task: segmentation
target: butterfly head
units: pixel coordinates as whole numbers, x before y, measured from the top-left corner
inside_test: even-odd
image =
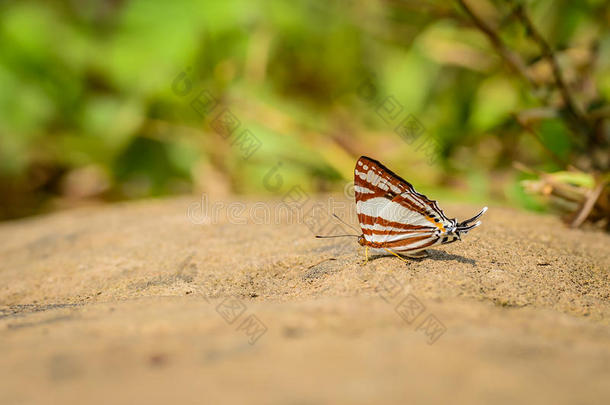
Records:
[[[442,233],[442,235],[447,236],[451,239],[456,240],[461,240],[459,232],[457,228],[458,225],[456,220],[454,219],[449,219],[450,223],[449,225],[445,225],[445,229]]]

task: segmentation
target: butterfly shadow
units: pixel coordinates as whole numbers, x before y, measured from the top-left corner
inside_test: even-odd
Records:
[[[400,256],[409,261],[417,262],[421,262],[426,260],[447,261],[456,261],[462,263],[469,264],[473,266],[477,263],[474,259],[467,258],[460,255],[452,254],[443,251],[430,249],[431,250],[427,250],[428,256],[421,258],[412,258],[404,256]],[[369,261],[373,261],[381,258],[394,257],[390,254],[377,254],[373,255],[370,255],[368,259]]]
[[[476,260],[462,256],[461,255],[451,254],[441,250],[431,250],[433,249],[427,251],[429,255],[427,258],[428,259],[440,261],[456,261],[462,263],[469,264],[473,266],[476,264]]]

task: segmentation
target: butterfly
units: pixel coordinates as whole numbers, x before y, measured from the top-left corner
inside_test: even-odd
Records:
[[[438,245],[451,243],[460,240],[462,236],[482,223],[477,220],[488,210],[485,206],[476,216],[458,223],[456,219],[448,219],[436,202],[417,192],[412,185],[377,161],[363,155],[357,161],[354,172],[354,186],[357,215],[362,233],[358,238],[359,244],[366,247],[365,254],[368,262],[368,249],[382,249],[399,257],[421,258],[427,256],[425,249]]]

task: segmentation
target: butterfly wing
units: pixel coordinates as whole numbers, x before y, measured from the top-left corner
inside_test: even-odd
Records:
[[[354,187],[357,213],[359,222],[365,238],[367,241],[371,242],[372,231],[380,213],[395,196],[400,194],[403,190],[388,176],[379,162],[363,156],[356,162],[354,181]]]
[[[426,213],[417,208],[416,203],[412,200],[410,195],[405,193],[394,198],[379,215],[378,221],[391,226],[387,229],[374,237],[374,241],[383,244],[383,246],[397,252],[413,253],[435,245],[441,243],[446,228],[444,223],[440,220],[437,222]],[[395,224],[408,225],[410,229],[403,229]]]
[[[359,220],[365,239],[370,242],[381,243],[386,247],[398,251],[415,251],[424,249],[435,244],[440,240],[445,228],[456,222],[447,218],[435,201],[430,200],[416,191],[411,184],[394,173],[376,160],[363,156],[358,160],[355,170],[355,182],[356,206]]]

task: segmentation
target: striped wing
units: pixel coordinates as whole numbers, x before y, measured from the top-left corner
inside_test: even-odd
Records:
[[[394,198],[379,215],[378,221],[383,220],[384,223],[390,222],[392,226],[378,235],[372,235],[372,241],[383,244],[383,247],[391,249],[397,252],[416,252],[440,243],[442,239],[442,233],[445,229],[441,222],[434,222],[433,218],[424,213],[417,211],[412,208],[414,203],[407,194],[403,194]],[[409,224],[416,229],[392,229],[393,224]]]
[[[452,220],[448,219],[437,204],[415,190],[412,185],[388,169],[379,162],[364,156],[358,160],[355,170],[355,193],[357,213],[364,237],[368,242],[400,252],[415,252],[439,243],[447,227],[453,224]]]

